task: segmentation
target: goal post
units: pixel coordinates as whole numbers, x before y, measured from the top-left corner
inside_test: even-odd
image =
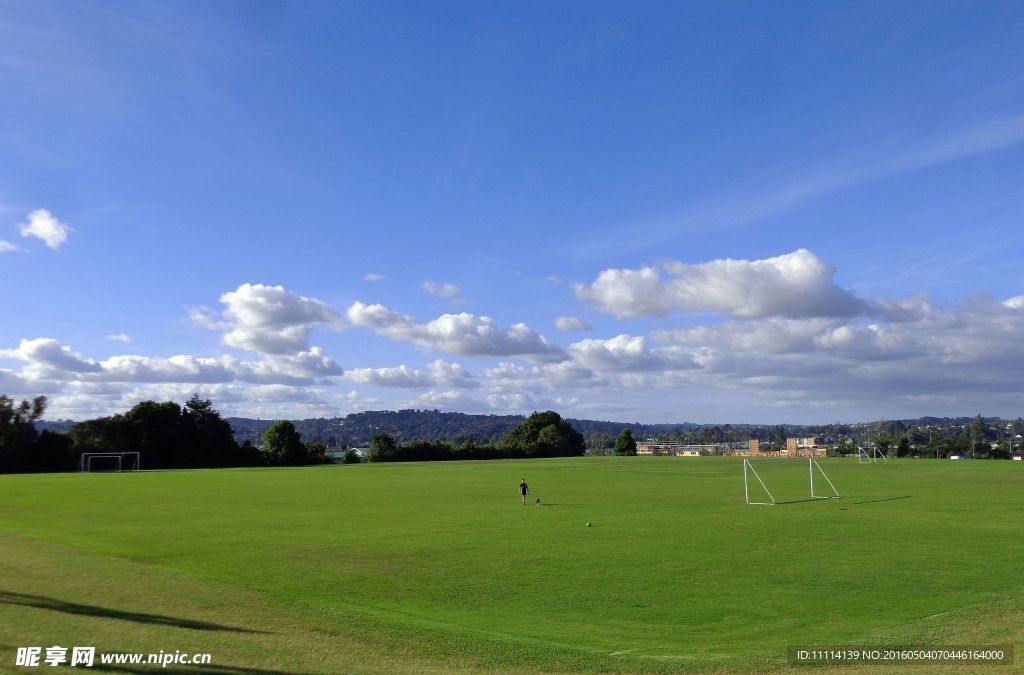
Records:
[[[774,505],[791,501],[803,501],[840,498],[840,493],[817,461],[812,457],[807,457],[809,500],[778,500],[754,466],[754,462],[771,463],[789,462],[791,466],[794,461],[799,462],[804,458],[781,458],[747,459],[743,460],[745,503],[749,505]],[[757,497],[751,498],[751,488],[756,480],[765,494],[768,501],[757,501]],[[818,494],[820,488],[821,493],[831,491],[831,494]],[[822,479],[828,488],[823,488]],[[818,479],[816,488],[816,475]]]
[[[141,456],[140,452],[134,451],[132,452],[92,452],[82,453],[80,457],[79,468],[79,472],[93,472],[93,461],[109,462],[113,463],[115,472],[130,471],[136,471],[141,469]]]
[[[871,463],[884,463],[888,461],[888,458],[885,452],[875,447],[871,447],[870,450],[866,450],[861,447],[858,452],[858,462],[862,464]]]

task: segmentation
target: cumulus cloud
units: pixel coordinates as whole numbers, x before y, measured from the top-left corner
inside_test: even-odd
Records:
[[[181,384],[177,383],[129,384],[75,382],[68,385],[65,391],[50,398],[47,414],[47,418],[62,418],[83,419],[124,411],[142,401],[149,400],[183,402],[196,393],[213,401],[222,414],[230,416],[298,418],[332,416],[338,413],[338,407],[325,400],[323,391],[315,388],[280,385],[220,384]]]
[[[295,294],[279,286],[246,283],[220,297],[220,301],[226,306],[222,313],[231,329],[223,338],[225,344],[261,354],[282,354],[307,351],[309,343],[309,335],[315,325],[337,326],[341,320],[336,312],[319,300]],[[204,318],[194,317],[202,324]]]
[[[398,405],[402,408],[423,409],[431,409],[466,412],[477,412],[485,410],[485,405],[475,398],[467,395],[463,392],[452,390],[444,391],[430,390],[412,399],[403,402]]]
[[[37,338],[32,340],[22,340],[18,348],[0,350],[0,357],[16,359],[26,363],[19,376],[28,381],[44,382],[195,383],[205,384],[239,382],[266,384],[309,385],[322,377],[342,375],[340,367],[317,347],[291,355],[269,355],[261,361],[245,361],[226,355],[215,357],[197,357],[189,355],[162,357],[139,355],[116,355],[104,360],[90,359],[51,338]]]
[[[569,316],[559,316],[555,318],[555,325],[558,330],[564,332],[575,332],[588,331],[592,329],[592,325],[580,318]]]
[[[542,335],[535,333],[524,323],[517,323],[506,329],[500,329],[490,317],[473,315],[469,313],[445,314],[426,323],[420,323],[410,316],[395,312],[380,304],[367,305],[357,301],[348,309],[347,318],[354,325],[373,329],[377,333],[398,341],[409,342],[424,350],[437,351],[466,356],[518,356],[541,361],[557,361],[565,358],[564,352]]]
[[[1020,295],[1018,296],[1012,297],[1002,302],[1002,304],[1009,309],[1020,310],[1024,309],[1024,295]]]
[[[415,369],[403,364],[397,367],[373,368],[360,368],[349,370],[343,378],[352,382],[389,387],[416,388],[436,388],[440,387],[471,388],[478,386],[476,378],[458,363],[450,363],[437,359],[426,366],[425,370]]]
[[[40,239],[51,249],[56,249],[65,243],[71,228],[57,219],[47,209],[39,209],[30,213],[26,222],[19,227],[22,237],[32,237]]]
[[[17,246],[5,240],[0,240],[0,254],[5,253],[17,251],[19,250]]]
[[[66,371],[75,373],[92,372],[98,372],[102,370],[101,364],[74,351],[69,347],[61,345],[55,338],[37,338],[32,340],[22,339],[18,347],[14,349],[0,350],[0,356],[16,359],[57,371]]]
[[[544,390],[549,391],[568,390],[603,385],[605,381],[598,378],[593,371],[571,360],[527,367],[507,362],[501,362],[496,367],[485,369],[481,374],[485,381],[485,387],[488,391],[502,393],[529,390]]]
[[[696,367],[693,355],[691,351],[675,346],[651,348],[644,336],[620,335],[609,339],[587,339],[572,344],[569,348],[569,353],[575,363],[596,371],[639,371],[659,369],[683,369]]]
[[[107,335],[104,339],[108,341],[118,342],[123,343],[129,343],[133,340],[130,336],[125,333],[119,333],[117,334],[111,334]]]
[[[460,294],[461,290],[458,286],[450,283],[445,283],[439,284],[431,280],[427,280],[421,283],[421,289],[425,292],[436,297],[444,299],[451,299],[455,298]]]
[[[151,383],[164,382],[168,383],[177,382],[200,383],[231,382],[237,376],[230,364],[218,359],[210,358],[198,358],[188,355],[178,355],[166,358],[135,355],[120,355],[112,357],[101,362],[97,377],[84,379],[98,379],[120,382],[146,382]]]
[[[716,312],[739,318],[788,317],[841,317],[862,314],[868,310],[867,303],[834,284],[835,269],[806,249],[800,249],[795,252],[761,260],[724,259],[695,264],[674,261],[657,268],[603,270],[592,284],[573,284],[578,299],[591,303],[600,310],[619,318],[645,316],[665,316],[675,309],[693,312]]]

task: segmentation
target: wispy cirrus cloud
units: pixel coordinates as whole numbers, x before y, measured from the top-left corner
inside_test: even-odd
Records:
[[[422,290],[430,295],[443,299],[456,299],[461,292],[460,287],[450,283],[438,283],[428,279],[420,284]]]
[[[596,233],[575,247],[572,255],[579,260],[599,259],[614,254],[643,251],[676,240],[684,233],[719,231],[751,225],[835,193],[889,178],[913,173],[1024,144],[1024,113],[989,120],[917,140],[896,150],[876,150],[873,154],[855,161],[827,158],[801,176],[772,185],[733,190],[685,208],[674,214],[645,223],[643,227],[630,227],[626,235],[619,229]]]

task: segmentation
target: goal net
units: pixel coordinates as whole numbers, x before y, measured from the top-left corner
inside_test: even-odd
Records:
[[[112,471],[116,472],[127,471],[136,471],[140,469],[140,452],[108,452],[98,453],[81,453],[79,470],[83,472],[104,471]]]
[[[840,494],[825,472],[814,458],[764,458],[764,459],[743,459],[744,483],[744,494],[746,503],[767,505],[824,499],[838,499]]]
[[[869,463],[883,463],[888,461],[886,453],[876,448],[873,447],[867,450],[860,448],[858,454],[858,462],[862,464]]]

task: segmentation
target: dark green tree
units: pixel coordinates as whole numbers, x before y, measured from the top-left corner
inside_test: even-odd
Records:
[[[971,441],[977,444],[981,443],[985,440],[987,432],[987,428],[980,413],[971,421],[969,432]]]
[[[22,471],[31,470],[34,461],[33,454],[37,437],[34,422],[41,417],[45,410],[46,400],[44,396],[37,397],[31,401],[23,400],[17,405],[15,399],[0,394],[0,472]]]
[[[635,456],[637,453],[637,445],[630,428],[624,428],[619,435],[615,443],[614,455],[624,455]]]
[[[298,465],[304,463],[305,457],[305,447],[301,440],[301,435],[296,431],[292,422],[285,420],[274,423],[263,435],[263,445],[261,449],[269,464],[276,465]]]
[[[397,449],[397,445],[395,439],[390,434],[381,432],[375,435],[372,440],[369,449],[370,461],[387,461],[395,456]]]
[[[141,452],[142,460],[147,466],[155,468],[185,468],[199,466],[196,461],[197,453],[187,438],[182,438],[180,425],[181,407],[173,401],[159,403],[152,401],[143,401],[132,408],[118,420],[119,415],[113,418],[119,422],[118,444],[110,450],[121,452],[136,451]]]
[[[911,454],[910,441],[906,436],[902,436],[899,441],[896,452],[897,457],[906,457]]]
[[[515,428],[502,442],[502,447],[521,456],[575,456],[584,454],[586,448],[583,437],[570,424],[553,411],[535,412]]]
[[[194,465],[211,467],[244,465],[252,462],[249,453],[242,453],[235,440],[233,431],[229,423],[223,419],[210,400],[200,398],[198,394],[194,394],[183,407],[181,417],[181,435],[184,441],[190,444],[193,449]]]
[[[320,440],[315,440],[305,444],[304,452],[305,454],[303,463],[308,464],[322,464],[330,462],[327,453],[327,446]]]

